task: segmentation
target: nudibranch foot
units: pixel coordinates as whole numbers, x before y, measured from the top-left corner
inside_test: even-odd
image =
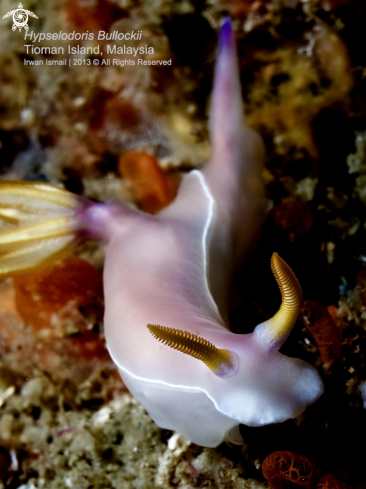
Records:
[[[268,204],[262,178],[262,170],[264,159],[264,147],[262,139],[248,124],[245,115],[236,49],[235,34],[229,18],[226,18],[219,33],[222,41],[219,45],[215,68],[214,81],[210,107],[209,126],[212,151],[210,158],[201,171],[214,202],[214,221],[211,228],[211,233],[214,237],[209,248],[209,260],[212,265],[208,271],[211,292],[222,316],[226,321],[225,311],[227,307],[227,292],[230,287],[230,278],[234,270],[234,266],[244,260],[256,239],[268,210]]]
[[[219,377],[226,378],[235,374],[238,369],[238,360],[236,354],[226,349],[219,349],[207,340],[188,332],[157,325],[147,324],[149,330],[154,337],[168,346],[190,356],[202,361],[213,373]]]

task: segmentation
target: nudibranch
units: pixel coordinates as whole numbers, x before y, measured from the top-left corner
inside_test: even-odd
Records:
[[[271,266],[282,293],[282,305],[273,318],[258,325],[252,334],[234,335],[228,328],[228,290],[235,265],[245,254],[262,221],[268,207],[260,178],[263,155],[262,141],[248,126],[244,117],[234,35],[230,21],[226,19],[221,30],[222,43],[217,58],[209,124],[213,154],[202,170],[193,170],[183,177],[175,202],[153,217],[122,203],[110,205],[89,202],[47,183],[3,182],[0,186],[0,216],[16,227],[0,235],[0,272],[4,275],[39,266],[66,253],[84,237],[104,240],[108,243],[104,270],[105,314],[105,333],[108,349],[126,385],[160,427],[177,431],[199,445],[215,447],[225,440],[240,443],[239,423],[257,427],[295,417],[322,394],[323,386],[316,369],[302,360],[285,356],[278,351],[294,325],[302,303],[301,287],[289,266],[276,254],[272,255]]]

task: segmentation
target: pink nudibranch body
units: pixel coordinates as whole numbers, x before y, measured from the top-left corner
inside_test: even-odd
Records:
[[[109,242],[104,271],[106,309],[105,318],[105,333],[109,351],[131,393],[141,402],[160,427],[178,431],[197,444],[214,447],[226,439],[240,443],[239,423],[256,426],[283,421],[299,414],[322,393],[322,384],[315,369],[301,360],[286,357],[278,352],[279,344],[273,349],[263,334],[235,335],[227,327],[227,292],[234,264],[245,252],[262,222],[267,206],[260,177],[263,155],[261,139],[248,127],[244,119],[234,37],[230,21],[226,20],[222,28],[222,45],[217,60],[210,116],[210,131],[212,143],[212,156],[201,171],[195,169],[184,177],[176,200],[156,217],[132,210],[120,210],[108,220],[108,227],[104,230]],[[238,360],[238,371],[227,379],[218,377],[200,361],[157,342],[146,327],[149,322],[189,332],[208,340],[218,348],[223,348],[235,353]]]
[[[104,274],[105,300],[105,332],[108,349],[126,385],[160,427],[177,431],[199,445],[214,447],[226,439],[238,443],[242,442],[238,427],[240,423],[255,426],[284,421],[299,414],[322,394],[323,386],[316,369],[302,360],[286,357],[277,351],[289,333],[277,336],[266,323],[257,326],[252,334],[238,335],[229,331],[227,304],[230,281],[235,264],[242,258],[260,227],[268,207],[260,178],[263,156],[262,140],[247,125],[244,116],[234,37],[230,21],[226,19],[221,30],[222,44],[217,59],[209,122],[212,145],[212,156],[202,170],[195,170],[184,176],[176,200],[158,215],[151,216],[125,205],[80,204],[71,221],[70,235],[81,229],[89,235],[108,242]],[[157,341],[146,327],[150,323],[188,332],[205,339],[216,347],[230,351],[237,362],[230,375],[217,375],[198,359],[175,350]]]

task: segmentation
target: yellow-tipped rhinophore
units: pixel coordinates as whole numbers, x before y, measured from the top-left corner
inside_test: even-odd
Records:
[[[148,324],[147,326],[152,335],[157,339],[168,346],[202,361],[213,373],[221,377],[227,377],[233,375],[237,369],[237,360],[236,355],[229,351],[224,349],[218,349],[209,341],[188,332],[157,325]]]
[[[301,287],[293,271],[281,257],[277,253],[273,253],[271,260],[271,269],[280,288],[282,298],[282,302],[279,310],[273,317],[264,323],[268,335],[274,343],[288,336],[293,327],[300,312],[303,302],[303,296]]]
[[[74,215],[79,205],[77,197],[57,186],[41,182],[28,182],[0,181],[0,217],[6,225],[3,232],[0,232],[0,278],[34,269],[40,266],[44,266],[70,253],[76,244]]]

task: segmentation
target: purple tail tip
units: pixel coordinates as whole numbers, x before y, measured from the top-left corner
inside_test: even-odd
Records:
[[[221,35],[223,46],[224,47],[230,46],[230,45],[233,41],[233,32],[231,20],[229,17],[226,17],[221,27],[220,33]]]

